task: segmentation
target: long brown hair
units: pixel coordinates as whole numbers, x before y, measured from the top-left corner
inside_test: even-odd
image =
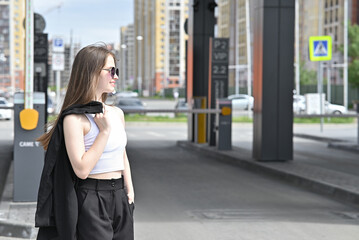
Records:
[[[103,67],[105,66],[107,57],[110,55],[116,60],[115,55],[107,49],[106,45],[90,45],[81,49],[76,56],[73,63],[71,74],[63,104],[60,113],[54,122],[48,125],[52,128],[37,139],[46,151],[52,135],[63,110],[74,104],[85,104],[95,99],[95,93],[98,83],[100,74]],[[105,102],[107,98],[107,92],[102,95],[102,101]]]

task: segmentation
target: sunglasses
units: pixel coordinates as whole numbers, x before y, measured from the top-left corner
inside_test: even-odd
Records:
[[[115,74],[118,76],[119,76],[119,69],[114,67],[107,69],[103,69],[101,70],[105,70],[111,73],[111,77],[114,78]]]

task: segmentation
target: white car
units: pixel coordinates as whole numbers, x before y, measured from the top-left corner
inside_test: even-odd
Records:
[[[335,104],[332,104],[327,101],[325,103],[325,110],[326,114],[342,114],[347,112],[346,108],[344,106]]]
[[[293,95],[293,112],[297,114],[302,114],[306,112],[306,100],[304,96],[302,95]],[[344,106],[335,104],[332,104],[327,101],[325,101],[324,104],[324,113],[327,114],[342,114],[347,112],[346,108]]]
[[[228,99],[232,100],[232,109],[235,110],[242,110],[253,109],[254,99],[253,97],[245,94],[236,94],[228,96]]]
[[[0,119],[10,120],[12,117],[12,110],[10,109],[2,109],[0,108]],[[0,107],[11,107],[13,105],[9,103],[5,98],[1,97],[0,98]]]

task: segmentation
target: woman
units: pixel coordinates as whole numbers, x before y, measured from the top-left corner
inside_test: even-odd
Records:
[[[118,79],[118,70],[115,66],[115,55],[105,47],[92,45],[81,49],[75,58],[67,91],[61,111],[52,129],[39,138],[45,149],[47,149],[44,168],[40,184],[37,210],[35,222],[39,229],[38,239],[84,239],[88,240],[133,239],[133,224],[134,192],[131,175],[130,167],[125,148],[127,140],[124,128],[124,113],[118,108],[106,105],[105,102],[107,95],[115,90],[115,83]]]

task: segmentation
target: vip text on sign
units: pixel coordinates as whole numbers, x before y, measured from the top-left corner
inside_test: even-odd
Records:
[[[309,46],[310,60],[313,61],[327,61],[331,60],[332,56],[332,40],[331,36],[311,36],[309,39]]]

